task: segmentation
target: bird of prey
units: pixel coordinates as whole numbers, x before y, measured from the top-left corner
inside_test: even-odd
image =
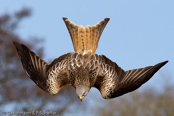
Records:
[[[63,18],[68,30],[71,37],[75,52],[71,52],[63,55],[54,60],[50,65],[33,52],[29,50],[29,48],[22,44],[15,42],[14,43],[23,66],[27,74],[36,84],[39,87],[46,92],[50,94],[57,94],[60,89],[64,86],[71,85],[76,89],[76,93],[81,100],[87,95],[92,86],[98,89],[104,99],[109,99],[114,98],[135,90],[150,79],[161,67],[165,65],[168,61],[161,62],[153,66],[148,66],[144,68],[134,69],[125,71],[114,62],[105,56],[96,54],[95,52],[97,48],[98,42],[103,31],[106,25],[110,19],[106,18],[95,25],[91,26],[87,26],[85,27],[81,25],[77,25],[72,22],[67,18]]]

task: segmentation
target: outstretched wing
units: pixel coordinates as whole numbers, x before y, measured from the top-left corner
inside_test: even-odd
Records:
[[[150,79],[161,67],[165,65],[168,61],[162,62],[157,64],[153,66],[150,66],[143,68],[136,69],[125,71],[122,69],[115,63],[110,60],[106,57],[104,56],[100,56],[102,60],[98,61],[100,67],[94,87],[98,88],[101,93],[103,97],[103,98],[108,99],[120,96],[127,93],[135,90]]]
[[[18,42],[13,42],[15,46],[18,53],[19,57],[20,58],[24,69],[27,74],[36,84],[37,85],[46,92],[47,88],[46,82],[47,78],[46,71],[48,67],[48,63],[47,63],[38,56],[33,52],[28,49],[25,45],[17,43]]]
[[[14,44],[17,50],[18,54],[20,58],[25,71],[26,71],[27,74],[36,84],[38,86],[43,90],[49,93],[50,94],[55,94],[59,91],[61,87],[66,85],[69,84],[69,80],[67,76],[67,70],[66,72],[68,65],[67,67],[68,58],[71,53],[66,54],[61,56],[53,61],[50,65],[33,52],[28,49],[25,45],[14,42]]]

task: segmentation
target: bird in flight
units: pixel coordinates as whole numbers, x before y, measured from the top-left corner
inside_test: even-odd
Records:
[[[29,50],[29,48],[22,44],[15,42],[14,43],[20,59],[25,70],[27,74],[36,84],[39,87],[46,92],[50,94],[57,94],[62,87],[69,85],[73,86],[76,90],[76,94],[78,95],[81,100],[87,95],[92,86],[98,89],[104,99],[109,99],[114,98],[135,90],[150,79],[161,67],[165,65],[168,61],[161,62],[153,66],[149,66],[142,68],[129,70],[125,71],[114,62],[105,56],[96,54],[95,52],[97,48],[98,42],[103,31],[106,25],[110,19],[106,18],[95,25],[91,26],[87,26],[85,27],[81,25],[77,25],[72,22],[67,18],[64,17],[63,19],[68,29],[74,48],[75,52],[71,52],[63,55],[54,60],[50,65],[32,51]]]

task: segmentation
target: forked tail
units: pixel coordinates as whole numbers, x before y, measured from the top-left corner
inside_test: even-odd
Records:
[[[110,19],[108,18],[106,18],[95,25],[91,26],[89,26],[89,25],[85,27],[81,25],[77,25],[70,21],[68,18],[64,17],[63,19],[67,27],[71,37],[73,44],[75,52],[80,53],[84,55],[87,55],[94,54],[97,48],[100,37],[106,25]]]

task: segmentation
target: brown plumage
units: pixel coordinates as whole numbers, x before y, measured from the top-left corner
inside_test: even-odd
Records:
[[[64,17],[63,19],[66,25],[71,37],[71,41],[72,40],[75,52],[80,53],[84,55],[86,54],[89,55],[94,54],[97,48],[100,37],[106,25],[110,19],[108,18],[106,18],[95,25],[91,26],[89,26],[89,25],[85,27],[81,25],[77,25],[70,21],[68,18]]]
[[[112,61],[105,56],[96,54],[95,53],[99,39],[104,28],[109,20],[109,18],[107,18],[97,24],[98,25],[84,27],[76,25],[66,18],[63,18],[69,31],[74,46],[75,52],[65,54],[56,59],[50,64],[47,63],[43,60],[37,55],[33,52],[28,49],[25,45],[14,42],[14,43],[23,66],[27,74],[36,84],[38,86],[43,90],[51,94],[56,94],[63,86],[70,85],[76,88],[76,92],[78,96],[82,99],[86,96],[91,87],[96,87],[101,93],[104,99],[108,99],[120,96],[131,91],[135,90],[150,79],[161,67],[165,65],[169,61],[162,62],[155,65],[142,68],[125,71]],[[95,28],[93,32],[93,28]],[[95,32],[95,36],[93,35]]]

